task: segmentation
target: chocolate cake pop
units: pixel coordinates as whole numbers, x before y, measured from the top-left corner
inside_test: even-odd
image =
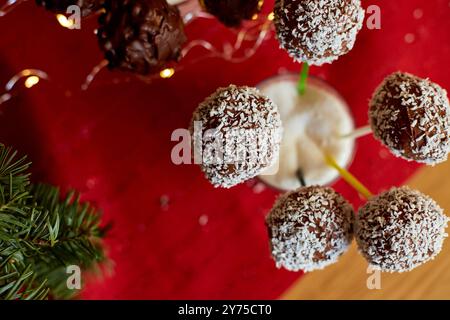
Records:
[[[272,255],[278,267],[283,267],[288,270],[295,271],[301,270],[310,271],[323,268],[336,262],[339,257],[346,251],[352,240],[354,213],[350,204],[339,194],[329,187],[311,186],[286,193],[279,198],[266,219],[269,233]]]
[[[390,190],[370,199],[360,210],[355,222],[355,235],[359,249],[363,255],[372,266],[382,271],[389,272],[400,272],[409,271],[434,258],[441,250],[446,234],[445,229],[449,220],[437,203],[429,197],[417,191],[404,187]]]
[[[200,3],[205,10],[216,17],[225,25],[229,27],[237,27],[241,25],[242,20],[248,20],[253,18],[260,10],[265,0],[200,0]]]
[[[36,0],[37,5],[45,7],[46,9],[55,13],[66,14],[68,6],[76,5],[81,9],[81,13],[83,17],[85,17],[101,9],[104,0]]]
[[[277,36],[281,47],[286,50],[293,59],[297,61],[319,66],[325,63],[330,63],[347,53],[353,48],[357,34],[362,27],[364,16],[364,11],[359,0],[276,0],[274,12],[274,20]]]
[[[170,61],[178,61],[181,56],[181,48],[186,39],[182,19],[177,8],[167,4],[166,0],[127,0],[119,1],[105,0],[105,12],[99,19],[100,27],[98,31],[98,38],[100,46],[104,52],[110,67],[145,75],[161,71]]]
[[[450,147],[450,107],[446,91],[436,84],[406,73],[396,72],[385,79],[375,92],[370,103],[369,119],[375,137],[390,149],[395,155],[408,160],[432,165],[445,161]]]
[[[244,86],[240,87],[233,85],[224,88],[220,88],[199,105],[193,116],[191,126],[196,141],[201,141],[202,151],[202,162],[201,166],[208,180],[216,187],[230,188],[258,175],[275,163],[278,157],[282,134],[281,122],[277,107],[271,100],[260,93],[257,89]],[[195,122],[201,123],[202,129],[195,132]]]

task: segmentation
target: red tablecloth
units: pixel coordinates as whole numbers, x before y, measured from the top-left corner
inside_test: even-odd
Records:
[[[33,163],[33,179],[80,190],[85,198],[103,209],[105,221],[113,221],[114,227],[105,242],[115,266],[111,274],[89,284],[83,295],[86,299],[149,298],[276,298],[302,275],[275,269],[270,257],[264,219],[278,193],[267,188],[263,190],[252,181],[229,190],[212,189],[197,166],[174,166],[170,160],[171,134],[175,128],[186,127],[197,104],[219,86],[231,83],[253,85],[284,70],[299,71],[299,66],[290,60],[273,39],[265,43],[253,58],[241,64],[234,64],[217,59],[210,59],[194,65],[190,65],[170,79],[147,84],[133,78],[125,83],[126,76],[104,71],[86,93],[78,89],[88,71],[102,58],[93,33],[96,23],[95,18],[84,21],[82,31],[72,31],[61,28],[52,16],[29,1],[4,18],[0,18],[0,85],[21,69],[32,67],[44,70],[51,76],[51,81],[42,83],[0,107],[0,141],[29,154]],[[450,9],[448,0],[374,0],[364,1],[364,6],[377,3],[382,9],[382,30],[362,30],[352,52],[331,66],[312,69],[312,73],[324,78],[341,92],[351,107],[358,125],[366,125],[368,100],[377,84],[389,73],[400,69],[431,79],[450,89],[449,61],[450,49]],[[370,136],[359,140],[357,153],[351,171],[375,192],[401,184],[418,166],[395,158]],[[225,36],[230,33],[214,21],[190,25],[188,31],[190,39]],[[357,206],[361,201],[353,190],[341,181],[334,186]],[[111,81],[116,77],[123,83],[115,86]],[[161,198],[170,200],[167,206],[161,206]]]

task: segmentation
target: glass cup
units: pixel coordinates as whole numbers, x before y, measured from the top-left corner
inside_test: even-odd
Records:
[[[293,190],[301,186],[299,175],[300,171],[306,185],[332,185],[339,177],[339,173],[328,165],[324,158],[325,154],[332,156],[341,167],[348,168],[353,160],[355,148],[355,139],[342,137],[354,130],[354,122],[349,108],[347,104],[337,91],[324,81],[316,77],[312,77],[308,79],[305,95],[299,95],[297,89],[299,75],[290,73],[272,77],[262,82],[257,86],[261,92],[273,100],[278,107],[283,124],[284,131],[278,162],[258,177],[263,182],[273,188],[284,191]]]

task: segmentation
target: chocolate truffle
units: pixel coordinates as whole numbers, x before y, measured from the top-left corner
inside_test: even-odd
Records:
[[[100,46],[105,53],[105,57],[109,62],[109,67],[146,75],[161,71],[170,61],[178,61],[181,56],[181,49],[186,39],[184,32],[183,21],[176,7],[168,5],[165,0],[127,0],[119,1],[107,0],[104,5],[105,12],[99,19],[100,26],[98,30],[98,38]]]
[[[103,4],[104,0],[36,0],[37,5],[42,6],[51,11],[55,13],[66,14],[68,6],[76,5],[81,9],[81,13],[83,17],[85,17],[101,9]]]
[[[445,161],[449,152],[450,142],[449,136],[450,132],[450,107],[446,91],[436,84],[406,73],[396,72],[386,78],[376,90],[370,102],[369,119],[375,137],[390,149],[393,154],[408,160],[432,165]]]
[[[281,48],[285,49],[293,59],[297,61],[319,66],[325,63],[330,63],[347,53],[353,48],[357,34],[362,27],[364,16],[364,11],[359,0],[276,0],[274,12],[274,21],[277,35]]]
[[[307,272],[323,268],[336,262],[341,255],[348,249],[353,237],[353,231],[354,211],[350,204],[338,193],[329,187],[313,186],[301,188],[295,191],[288,192],[280,197],[267,217],[266,222],[268,228],[272,254],[278,268],[283,267],[288,270],[293,271],[303,270]]]
[[[392,189],[372,198],[361,208],[355,222],[355,236],[360,252],[374,268],[387,272],[400,272],[409,271],[434,258],[441,250],[446,235],[445,231],[449,219],[435,201],[429,197],[417,191],[404,187]]]
[[[277,107],[271,100],[260,93],[257,89],[244,86],[240,87],[233,85],[224,88],[220,88],[199,105],[193,116],[191,124],[191,130],[194,134],[194,142],[202,147],[202,161],[201,166],[207,179],[216,187],[230,188],[260,174],[275,163],[278,158],[282,134],[282,125]],[[201,123],[201,129],[197,125]]]
[[[255,14],[259,13],[264,1],[265,0],[200,0],[202,7],[208,12],[216,17],[225,25],[229,27],[236,27],[240,26],[243,20],[250,20]]]

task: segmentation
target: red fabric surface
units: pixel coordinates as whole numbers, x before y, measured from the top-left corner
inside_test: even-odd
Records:
[[[301,274],[276,269],[270,257],[264,218],[277,195],[274,190],[254,188],[255,180],[229,190],[214,189],[203,177],[198,166],[174,166],[170,159],[170,152],[175,143],[170,141],[171,131],[188,125],[192,112],[200,101],[218,87],[229,83],[253,85],[284,70],[298,71],[300,66],[292,62],[273,39],[267,41],[253,58],[241,64],[234,64],[218,59],[211,59],[190,65],[170,79],[147,84],[126,75],[104,71],[86,93],[79,89],[84,77],[101,58],[93,31],[96,25],[95,18],[86,20],[81,31],[72,31],[61,28],[52,16],[29,1],[0,20],[0,85],[17,72],[30,67],[46,70],[52,81],[42,83],[0,107],[0,141],[29,154],[33,163],[33,179],[80,190],[84,199],[91,201],[104,211],[104,220],[113,222],[114,226],[106,241],[110,257],[114,262],[113,272],[102,279],[91,281],[82,297],[87,299],[246,298],[278,298]],[[431,79],[450,89],[449,61],[450,49],[450,9],[448,0],[374,0],[364,2],[364,6],[377,3],[382,9],[382,30],[362,30],[353,51],[332,65],[321,68],[312,68],[312,73],[323,77],[341,93],[350,105],[358,126],[367,124],[367,102],[377,84],[389,73],[400,69]],[[350,169],[374,192],[402,183],[418,166],[395,158],[370,136],[360,139],[354,162]],[[191,40],[209,36],[219,42],[231,34],[213,20],[194,24],[187,29]],[[362,202],[355,192],[340,180],[335,187],[357,206]],[[163,195],[169,198],[168,208],[162,208],[159,201]],[[417,20],[412,13],[419,7],[423,11],[423,17]],[[404,42],[407,33],[416,35],[413,43]],[[204,215],[208,217],[207,225],[200,226],[199,218]],[[116,85],[111,82],[115,77],[123,83]],[[273,1],[266,1],[267,9]]]

